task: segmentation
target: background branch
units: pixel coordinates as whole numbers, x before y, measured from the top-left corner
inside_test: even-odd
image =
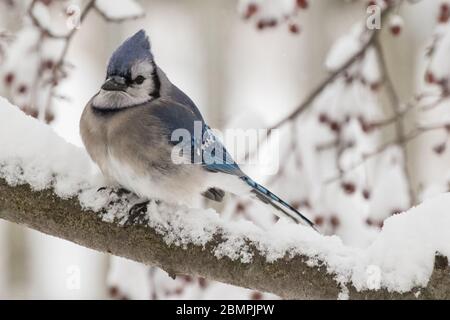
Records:
[[[325,88],[333,82],[343,73],[347,70],[363,57],[366,52],[374,43],[381,29],[375,29],[373,30],[369,30],[369,36],[365,43],[361,47],[361,48],[348,58],[346,62],[337,69],[332,72],[314,89],[306,97],[290,114],[268,128],[267,134],[264,138],[265,141],[269,138],[273,130],[280,127],[289,122],[294,120],[310,107],[317,97],[322,93]],[[390,11],[393,8],[389,6],[382,11],[382,18],[386,16]],[[245,154],[245,159],[248,159],[252,154],[251,150]]]
[[[397,140],[403,156],[403,171],[407,182],[409,197],[409,203],[411,207],[417,203],[417,198],[413,187],[411,174],[408,167],[408,157],[407,146],[404,142],[406,138],[405,128],[402,115],[403,113],[400,103],[400,99],[396,91],[388,70],[386,61],[382,47],[378,37],[374,42],[374,46],[378,56],[380,64],[380,68],[384,78],[384,84],[391,107],[394,114],[398,119],[395,123],[395,129]]]

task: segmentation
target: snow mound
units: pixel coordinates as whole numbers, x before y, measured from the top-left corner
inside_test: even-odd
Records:
[[[285,256],[302,255],[309,258],[309,264],[313,266],[325,261],[327,271],[336,275],[336,280],[342,284],[351,282],[358,290],[386,288],[391,291],[405,292],[415,287],[426,286],[433,270],[435,253],[450,256],[450,194],[442,194],[404,213],[393,216],[385,221],[383,229],[373,243],[364,249],[345,246],[337,236],[323,236],[306,227],[294,224],[281,219],[277,224],[264,230],[249,222],[224,220],[213,209],[196,209],[166,204],[149,203],[147,215],[149,226],[161,234],[167,243],[180,246],[191,244],[203,246],[220,231],[224,240],[213,252],[218,258],[226,256],[247,263],[252,261],[254,250],[249,247],[250,241],[269,262]],[[24,114],[5,99],[0,98],[0,177],[13,185],[29,183],[34,189],[54,188],[56,194],[64,198],[78,196],[83,207],[98,211],[107,206],[103,219],[110,222],[114,221],[123,222],[126,218],[128,201],[106,206],[114,195],[96,191],[103,181],[84,150],[68,143],[54,133],[50,127]]]

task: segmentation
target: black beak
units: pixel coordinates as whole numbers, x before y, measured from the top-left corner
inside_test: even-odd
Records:
[[[125,78],[118,76],[115,76],[108,78],[102,86],[101,89],[108,91],[126,91],[127,87],[126,81]]]

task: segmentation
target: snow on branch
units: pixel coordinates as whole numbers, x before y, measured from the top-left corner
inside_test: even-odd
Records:
[[[377,239],[366,249],[346,247],[337,236],[323,236],[308,228],[281,220],[273,226],[264,230],[247,221],[225,221],[212,209],[195,209],[162,203],[150,202],[145,217],[131,225],[125,224],[128,209],[135,200],[135,196],[97,190],[103,183],[84,150],[67,143],[48,126],[21,112],[2,97],[0,103],[0,217],[60,238],[66,239],[87,247],[162,268],[173,276],[185,274],[195,275],[236,285],[274,293],[286,298],[450,298],[450,277],[447,259],[441,257],[435,261],[435,255],[449,256],[450,252],[450,216],[448,212],[450,194],[444,194],[404,213],[387,219]]]

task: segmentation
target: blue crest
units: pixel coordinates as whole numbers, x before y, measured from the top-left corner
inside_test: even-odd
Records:
[[[130,71],[131,67],[135,61],[146,60],[153,61],[153,56],[150,49],[150,43],[145,31],[141,29],[140,31],[139,31],[131,37],[124,41],[122,45],[116,49],[110,58],[107,70],[107,75],[109,76],[114,75],[129,76]]]

